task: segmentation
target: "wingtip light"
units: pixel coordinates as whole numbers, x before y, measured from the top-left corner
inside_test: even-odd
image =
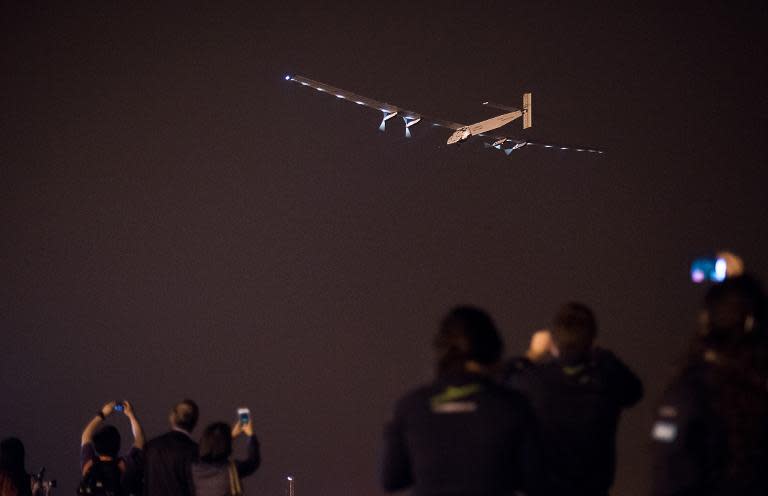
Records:
[[[292,79],[290,75],[285,75],[284,78],[286,80],[290,80]]]

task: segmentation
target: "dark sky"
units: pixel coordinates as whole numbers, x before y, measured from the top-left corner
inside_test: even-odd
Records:
[[[329,7],[260,6],[258,2],[212,2],[208,5],[110,2],[4,2],[2,10],[2,126],[0,158],[0,436],[18,434],[27,444],[30,470],[45,464],[68,492],[75,486],[80,429],[105,400],[131,398],[150,436],[162,433],[170,404],[187,395],[200,401],[203,423],[233,418],[236,406],[250,405],[263,446],[264,467],[246,483],[250,494],[280,494],[285,474],[296,475],[298,493],[379,495],[375,473],[381,427],[400,393],[431,378],[430,339],[442,314],[455,303],[473,303],[488,308],[504,330],[510,355],[523,351],[531,331],[545,324],[559,303],[574,298],[594,306],[602,325],[601,343],[624,357],[646,381],[647,398],[622,419],[616,495],[642,495],[648,488],[648,433],[654,404],[688,342],[703,289],[688,282],[690,259],[724,247],[739,252],[758,275],[767,276],[768,83],[765,2],[698,2],[695,7],[624,5],[629,2],[411,2]],[[488,100],[517,105],[524,90],[534,92],[534,127],[523,132],[518,121],[509,126],[509,133],[535,140],[600,146],[605,156],[525,148],[507,157],[474,144],[446,148],[447,131],[418,126],[407,141],[397,120],[385,134],[376,131],[381,115],[284,81],[285,73],[298,74],[450,120],[473,122],[494,115],[478,103]]]

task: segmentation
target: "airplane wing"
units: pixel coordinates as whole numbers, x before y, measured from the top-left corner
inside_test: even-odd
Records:
[[[386,121],[389,117],[394,117],[395,113],[409,120],[414,121],[420,119],[438,126],[456,130],[463,127],[465,125],[436,118],[413,111],[402,108],[385,102],[381,102],[364,96],[298,75],[290,76],[285,77],[286,80],[295,82],[315,89],[321,92],[327,93],[340,99],[346,100],[352,103],[374,109],[384,113]]]
[[[508,156],[513,151],[526,146],[536,146],[546,148],[603,154],[603,151],[586,147],[570,146],[532,142],[524,139],[514,138],[492,132],[483,132],[487,128],[496,129],[507,122],[526,115],[521,110],[504,107],[486,102],[485,105],[501,108],[511,112],[471,125],[466,125],[429,116],[388,103],[375,100],[358,94],[298,75],[286,75],[285,80],[301,84],[344,100],[382,112],[383,116],[379,129],[384,131],[386,121],[397,115],[401,116],[406,122],[406,137],[410,137],[409,127],[421,121],[429,122],[434,125],[454,130],[475,126],[476,130],[471,134],[493,138],[495,142],[485,143],[486,147],[492,147],[505,152]],[[528,93],[524,97],[524,108],[530,109],[530,97]],[[527,127],[531,127],[529,119]],[[527,114],[530,118],[529,110]]]
[[[513,151],[526,146],[534,146],[558,150],[584,152],[590,153],[603,154],[604,151],[597,149],[587,147],[570,145],[551,144],[529,141],[524,139],[512,138],[503,135],[492,133],[485,133],[481,135],[495,139],[494,143],[486,143],[486,147],[492,147],[505,152],[508,156]]]

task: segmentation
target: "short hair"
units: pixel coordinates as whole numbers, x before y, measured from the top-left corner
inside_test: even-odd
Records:
[[[503,349],[503,343],[496,326],[489,314],[480,308],[469,306],[457,306],[450,310],[448,314],[443,318],[433,344],[437,353],[438,373],[457,372],[463,370],[464,366],[469,360],[485,365],[495,364],[500,360]]]
[[[552,330],[552,336],[557,347],[563,353],[571,355],[585,353],[592,347],[596,336],[598,327],[594,313],[588,306],[577,302],[570,302],[561,306],[554,316]]]
[[[197,404],[191,399],[185,399],[175,405],[172,410],[172,420],[174,425],[189,432],[193,431],[198,421],[199,415],[199,409]]]
[[[200,441],[199,450],[200,461],[210,463],[214,463],[226,461],[232,453],[232,438],[231,429],[228,424],[221,422],[216,422],[207,426]]]
[[[94,449],[98,455],[105,456],[109,456],[115,458],[119,453],[121,442],[121,438],[118,429],[112,425],[107,425],[100,428],[92,437],[92,441]]]

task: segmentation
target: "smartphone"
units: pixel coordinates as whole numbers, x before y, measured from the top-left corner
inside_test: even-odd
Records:
[[[124,405],[122,402],[118,401],[115,405],[114,407],[114,411],[119,412],[123,412],[124,410]]]
[[[722,282],[726,277],[727,262],[724,258],[710,257],[702,257],[693,261],[691,265],[691,278],[694,283],[701,283],[705,281]]]
[[[250,411],[248,408],[242,407],[237,409],[237,414],[241,424],[246,424],[250,422]]]

